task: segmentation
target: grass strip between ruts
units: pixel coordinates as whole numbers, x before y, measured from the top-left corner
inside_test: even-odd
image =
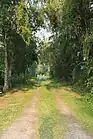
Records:
[[[39,129],[40,139],[60,139],[61,136],[62,138],[63,133],[63,129],[61,116],[58,110],[57,109],[54,97],[53,96],[52,92],[51,92],[44,87],[43,87],[39,89],[40,95],[40,116],[39,125]]]

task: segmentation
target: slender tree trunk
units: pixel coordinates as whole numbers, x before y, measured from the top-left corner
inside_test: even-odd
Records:
[[[9,70],[8,65],[8,52],[6,42],[6,35],[5,37],[5,45],[4,43],[5,47],[5,53],[4,62],[5,66],[4,77],[4,90],[5,90],[9,89],[9,85],[8,74],[9,73],[8,70]]]
[[[12,86],[11,82],[12,70],[12,63],[10,63],[9,70],[9,88],[13,87]]]

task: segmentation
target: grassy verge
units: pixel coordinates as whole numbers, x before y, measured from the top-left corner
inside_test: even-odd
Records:
[[[68,89],[67,91],[67,87],[64,89],[59,89],[59,92],[62,99],[69,108],[71,110],[72,114],[81,124],[84,129],[89,133],[93,134],[93,102],[89,103],[87,100],[87,97],[81,96],[70,90]]]
[[[63,128],[61,124],[62,122],[61,115],[60,115],[58,110],[57,110],[55,101],[53,96],[51,92],[49,91],[44,87],[43,87],[39,89],[40,95],[40,118],[39,129],[40,139],[60,139],[60,138],[62,135]]]
[[[13,122],[16,117],[19,116],[23,109],[26,105],[31,99],[33,95],[33,90],[30,90],[26,91],[20,91],[13,93],[7,93],[5,96],[1,97],[0,98],[0,132],[1,132],[8,127],[11,123],[12,122]]]

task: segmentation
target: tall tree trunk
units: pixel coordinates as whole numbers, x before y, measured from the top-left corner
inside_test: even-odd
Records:
[[[5,38],[5,45],[4,43],[5,47],[5,55],[4,62],[5,66],[4,77],[4,90],[5,90],[9,89],[9,85],[8,74],[9,73],[8,70],[9,70],[8,65],[8,52],[6,42],[6,36]]]
[[[13,87],[12,86],[11,82],[12,70],[12,63],[11,61],[9,68],[9,79],[8,77],[9,83],[9,88]]]

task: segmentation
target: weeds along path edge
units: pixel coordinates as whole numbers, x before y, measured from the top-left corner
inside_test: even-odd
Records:
[[[59,94],[57,93],[59,92],[55,92],[56,102],[57,105],[60,112],[64,117],[66,127],[65,130],[65,137],[64,135],[63,139],[93,139],[93,136],[90,136],[85,133],[81,128],[81,127],[77,122],[76,120],[72,115],[70,110],[66,105],[62,99],[61,99]]]
[[[39,102],[38,89],[33,93],[35,93],[31,101],[28,105],[27,108],[24,109],[24,111],[19,118],[17,118],[15,122],[11,124],[11,125],[3,134],[0,138],[1,139],[31,139],[31,138],[35,139],[39,139],[38,128],[39,112],[38,105],[39,107]]]

